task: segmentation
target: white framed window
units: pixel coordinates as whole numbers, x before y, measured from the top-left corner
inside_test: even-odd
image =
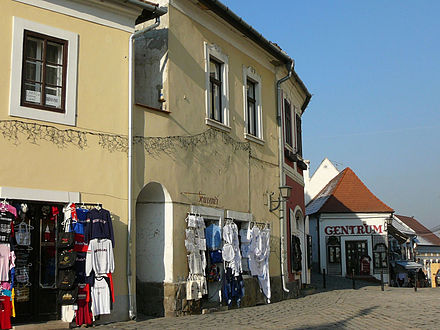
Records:
[[[264,143],[263,134],[262,109],[261,92],[261,78],[252,67],[243,67],[243,94],[244,106],[245,128],[245,138],[249,139],[255,142],[262,144]]]
[[[219,47],[215,45],[211,45],[205,42],[204,44],[205,52],[205,78],[206,82],[205,91],[206,115],[205,122],[209,125],[228,131],[230,130],[229,121],[229,102],[228,69],[228,56],[222,53]]]
[[[9,115],[14,116],[74,126],[76,122],[77,67],[78,57],[78,34],[27,20],[17,17],[13,17],[13,35]]]

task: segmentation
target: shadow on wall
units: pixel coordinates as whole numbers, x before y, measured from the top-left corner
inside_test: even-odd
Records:
[[[165,216],[166,212],[165,207],[165,193],[161,184],[155,182],[151,182],[144,187],[140,193],[136,205],[136,300],[138,313],[153,316],[164,316],[164,292],[165,270]]]

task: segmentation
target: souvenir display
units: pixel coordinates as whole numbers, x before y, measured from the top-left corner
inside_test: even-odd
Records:
[[[63,208],[59,205],[50,204],[14,202],[13,206],[4,199],[0,204],[0,329],[11,329],[11,317],[18,317],[21,323],[35,309],[36,304],[46,299],[45,294],[50,295],[50,303],[56,314],[56,306],[61,305],[61,319],[77,326],[86,325],[90,326],[99,315],[111,313],[114,300],[112,274],[114,270],[114,259],[113,254],[114,242],[112,222],[110,212],[102,208],[100,204],[83,204],[79,207],[72,202]]]

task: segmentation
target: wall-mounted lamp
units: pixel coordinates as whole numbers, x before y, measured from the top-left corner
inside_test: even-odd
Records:
[[[385,226],[384,230],[387,231],[388,231],[389,227],[392,226],[393,220],[393,216],[392,214],[387,218],[386,219],[384,223]]]
[[[268,201],[269,211],[272,212],[276,210],[281,206],[281,202],[284,201],[288,200],[290,198],[291,194],[292,187],[288,186],[280,186],[279,189],[279,194],[278,199],[272,199],[272,196],[276,193],[274,192],[268,194]],[[274,203],[278,203],[274,207],[272,206]]]

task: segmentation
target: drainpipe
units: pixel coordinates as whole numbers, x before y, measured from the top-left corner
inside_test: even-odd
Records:
[[[294,64],[293,58],[289,64],[288,74],[284,77],[277,81],[276,85],[277,91],[277,122],[278,126],[279,166],[280,186],[285,186],[285,181],[283,168],[284,160],[284,148],[282,136],[282,121],[281,106],[282,102],[281,97],[281,84],[291,78],[293,72]],[[283,201],[280,210],[279,214],[280,226],[280,255],[281,273],[282,287],[285,292],[289,292],[286,286],[285,277],[285,257],[284,259],[285,251],[285,232],[284,234],[285,226],[285,201]]]
[[[127,280],[128,288],[129,310],[129,318],[133,320],[136,316],[134,299],[135,295],[132,290],[131,249],[131,234],[132,220],[133,216],[132,211],[133,207],[132,180],[133,150],[133,124],[132,120],[133,114],[133,86],[134,66],[133,53],[134,39],[141,34],[149,31],[160,25],[160,16],[157,16],[154,24],[131,34],[129,40],[129,50],[128,61],[129,65],[128,98],[129,105],[128,118],[128,202],[127,247]]]

